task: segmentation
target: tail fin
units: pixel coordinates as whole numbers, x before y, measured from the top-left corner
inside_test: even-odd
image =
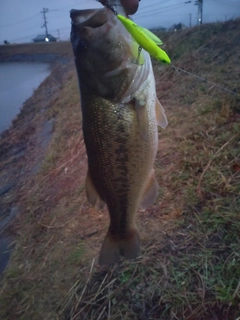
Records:
[[[136,259],[138,256],[140,252],[140,238],[137,229],[136,229],[129,231],[126,237],[122,240],[121,245],[121,255],[128,259]]]
[[[108,232],[106,236],[102,245],[101,252],[100,250],[99,263],[101,265],[108,265],[116,263],[120,258],[121,255],[128,259],[135,259],[139,255],[140,249],[140,240],[138,231],[135,229],[128,232],[127,235],[120,239],[118,238],[113,237],[109,231]]]

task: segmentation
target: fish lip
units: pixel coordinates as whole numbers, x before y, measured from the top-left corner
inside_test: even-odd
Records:
[[[85,27],[96,28],[100,27],[106,23],[107,23],[108,19],[108,13],[105,7],[102,9],[88,9],[80,10],[74,9],[70,10],[70,17],[72,21],[72,26],[75,26],[81,28]]]
[[[72,21],[71,31],[70,35],[72,46],[76,60],[79,60],[78,57],[82,53],[89,47],[94,46],[94,42],[96,38],[99,39],[102,35],[106,34],[106,30],[109,20],[114,17],[113,13],[109,9],[104,8],[100,9],[88,9],[80,10],[72,9],[70,12],[70,17]]]

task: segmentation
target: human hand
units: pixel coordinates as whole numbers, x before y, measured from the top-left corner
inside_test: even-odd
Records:
[[[121,3],[127,15],[133,15],[138,9],[139,1],[141,0],[120,0]],[[104,5],[106,4],[107,0],[100,0],[100,2]]]

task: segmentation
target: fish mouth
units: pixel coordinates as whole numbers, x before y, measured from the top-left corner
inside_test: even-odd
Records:
[[[107,12],[105,8],[101,9],[94,9],[80,10],[72,9],[70,12],[70,17],[72,21],[72,26],[78,27],[80,28],[87,27],[94,28],[98,28],[104,25],[108,20]]]
[[[78,10],[72,9],[70,12],[70,17],[72,21],[71,34],[71,41],[75,57],[77,57],[80,52],[84,52],[89,46],[94,46],[95,41],[98,41],[106,32],[106,26],[108,23],[110,11],[105,8],[102,9],[96,9]]]

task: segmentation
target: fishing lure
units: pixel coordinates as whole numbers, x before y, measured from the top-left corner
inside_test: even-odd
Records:
[[[150,31],[144,28],[139,26],[131,20],[119,14],[116,14],[117,18],[121,21],[124,26],[140,46],[146,50],[152,56],[156,59],[164,63],[171,64],[171,60],[170,59],[165,51],[158,47],[158,45],[162,44],[162,41]]]
[[[138,25],[138,29],[139,28],[150,38],[155,42],[155,44],[159,46],[163,44],[163,43],[160,38],[159,38],[153,33],[149,30],[143,27]]]

